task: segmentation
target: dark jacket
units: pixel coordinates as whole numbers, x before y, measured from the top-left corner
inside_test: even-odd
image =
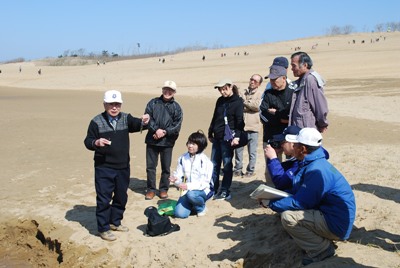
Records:
[[[331,232],[342,239],[347,239],[350,235],[354,223],[356,210],[355,197],[351,187],[344,177],[333,165],[328,162],[323,147],[305,156],[305,159],[299,162],[299,168],[295,175],[295,180],[299,182],[299,187],[292,196],[277,200],[271,200],[268,207],[277,212],[282,212],[288,210],[308,210],[312,209],[321,211],[324,216],[328,227]]]
[[[288,126],[288,122],[293,92],[292,84],[287,83],[285,89],[279,91],[273,89],[265,91],[260,107],[260,117],[263,124],[263,141],[266,142],[271,139],[273,135],[281,134],[286,127]],[[267,111],[271,108],[276,109],[276,113],[272,114]],[[285,120],[285,123],[284,123],[280,120]]]
[[[86,138],[84,139],[84,143],[87,149],[94,151],[94,165],[117,169],[123,169],[129,167],[130,158],[129,153],[130,146],[129,133],[141,131],[141,119],[133,117],[129,114],[123,113],[119,114],[115,131],[109,122],[107,113],[103,112],[92,119],[89,125]],[[95,141],[100,138],[104,138],[111,141],[111,145],[102,147],[97,147],[94,145]]]
[[[145,109],[145,114],[149,114],[150,119],[148,127],[148,132],[145,139],[145,143],[151,145],[156,146],[169,147],[173,147],[179,135],[183,119],[183,112],[179,104],[173,98],[169,101],[165,101],[162,96],[150,100]],[[153,136],[157,129],[161,129],[166,130],[166,136],[160,139],[156,140],[153,137]]]
[[[224,136],[225,125],[224,116],[224,110],[226,107],[226,112],[229,126],[235,133],[235,137],[240,137],[241,131],[244,131],[244,124],[245,126],[243,115],[243,99],[239,97],[239,95],[234,94],[229,97],[219,97],[216,103],[213,115],[208,132],[208,137],[214,139],[223,140]]]

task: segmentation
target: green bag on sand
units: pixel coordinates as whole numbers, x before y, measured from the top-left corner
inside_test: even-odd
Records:
[[[161,215],[174,216],[174,212],[177,202],[178,201],[172,200],[168,200],[162,203],[158,206],[158,213]]]

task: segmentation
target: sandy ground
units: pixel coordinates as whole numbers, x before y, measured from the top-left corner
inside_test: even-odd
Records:
[[[252,73],[267,74],[267,68],[275,56],[290,56],[294,47],[299,46],[313,57],[315,69],[327,79],[326,93],[330,110],[330,127],[324,138],[324,146],[330,153],[330,160],[345,176],[354,189],[357,202],[357,215],[352,234],[347,242],[338,242],[337,256],[310,267],[400,267],[400,176],[398,171],[400,119],[397,109],[400,105],[400,33],[371,34],[317,38],[220,50],[185,53],[166,57],[164,65],[156,58],[116,62],[98,66],[50,67],[45,61],[0,65],[0,99],[1,125],[0,138],[3,150],[1,158],[0,218],[0,267],[266,267],[297,267],[301,260],[301,252],[281,227],[278,215],[270,210],[261,208],[247,196],[263,181],[264,161],[260,145],[255,177],[249,178],[234,178],[232,189],[233,198],[229,201],[208,201],[208,215],[201,218],[194,216],[184,220],[170,219],[181,226],[181,230],[164,237],[147,237],[143,235],[147,219],[142,212],[146,207],[160,204],[159,198],[149,201],[144,200],[146,186],[144,133],[131,134],[131,183],[128,191],[129,199],[123,223],[130,228],[130,233],[117,233],[118,241],[109,243],[97,236],[92,153],[84,147],[83,142],[90,118],[102,111],[102,92],[107,89],[118,89],[122,91],[124,100],[123,110],[139,117],[149,99],[160,94],[164,80],[175,80],[178,86],[176,98],[184,110],[184,120],[180,137],[174,149],[174,159],[184,152],[187,136],[198,129],[207,130],[218,93],[211,86],[223,77],[230,77],[243,89]],[[171,199],[177,200],[179,193],[172,187],[169,192]],[[228,55],[223,58],[219,57],[223,51]],[[380,37],[379,43],[369,41]],[[249,56],[243,56],[244,51],[250,52]],[[240,52],[240,56],[234,56],[234,52]],[[354,39],[357,44],[348,44]],[[210,145],[206,152],[210,155]]]

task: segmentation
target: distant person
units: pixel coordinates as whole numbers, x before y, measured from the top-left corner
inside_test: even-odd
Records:
[[[342,174],[331,164],[327,160],[323,148],[321,148],[322,136],[320,132],[313,128],[305,128],[300,131],[298,135],[286,135],[286,141],[294,143],[294,155],[299,162],[299,168],[294,179],[299,182],[299,186],[295,190],[291,196],[276,200],[264,200],[259,204],[270,208],[276,212],[281,213],[281,220],[283,227],[294,240],[294,241],[304,252],[302,264],[305,265],[321,261],[334,255],[336,250],[332,240],[345,240],[349,238],[353,225],[355,219],[356,207],[354,194],[351,187]]]
[[[251,76],[248,87],[242,91],[240,95],[243,99],[244,113],[244,119],[245,125],[244,130],[246,133],[248,138],[247,151],[248,149],[249,162],[246,168],[246,172],[244,174],[242,170],[243,166],[243,155],[244,147],[242,147],[235,149],[235,160],[234,173],[233,173],[235,177],[240,176],[250,177],[255,175],[255,169],[257,156],[258,138],[258,134],[261,128],[261,124],[259,114],[259,109],[261,101],[262,92],[259,88],[264,80],[260,74],[255,74]]]
[[[308,54],[304,52],[297,52],[291,55],[291,67],[294,76],[300,78],[294,82],[296,88],[293,95],[290,112],[289,121],[289,125],[295,125],[301,128],[310,127],[315,128],[322,133],[326,131],[328,127],[328,122],[327,118],[328,112],[328,106],[323,87],[325,83],[324,79],[316,72],[312,68],[313,64],[312,60]]]
[[[208,138],[212,145],[211,162],[212,160],[214,166],[213,177],[213,182],[215,191],[214,200],[227,200],[231,199],[230,187],[232,183],[233,169],[233,162],[232,164],[234,150],[232,146],[238,145],[239,143],[241,131],[244,131],[243,106],[243,100],[239,97],[237,85],[236,87],[230,79],[221,79],[214,87],[219,91],[221,95],[217,100],[208,132]],[[235,139],[228,140],[225,136],[225,121],[234,132]],[[221,163],[223,165],[222,172],[223,172],[222,185],[219,184],[219,179],[221,168]]]
[[[175,218],[187,218],[192,213],[202,216],[206,215],[206,201],[212,194],[210,187],[210,183],[212,183],[213,164],[209,158],[204,154],[204,150],[207,146],[207,138],[202,131],[198,131],[191,134],[188,138],[186,144],[188,151],[179,157],[177,167],[175,173],[169,178],[171,183],[173,183],[180,189],[181,193],[174,211]]]
[[[165,81],[165,82],[162,88],[162,95],[149,101],[145,109],[145,114],[150,114],[150,121],[147,134],[145,139],[146,147],[146,162],[147,184],[147,192],[144,199],[149,200],[153,199],[156,194],[157,189],[156,184],[156,170],[158,163],[158,158],[160,158],[161,168],[161,177],[159,183],[159,196],[162,200],[168,198],[170,170],[173,148],[180,132],[183,118],[183,113],[180,105],[175,101],[174,96],[176,93],[177,87],[175,81]]]
[[[21,74],[22,70],[22,67],[20,65],[19,67],[19,71]]]
[[[260,107],[260,116],[263,127],[263,149],[267,146],[269,140],[275,135],[281,134],[288,125],[288,122],[293,92],[293,85],[287,82],[287,70],[283,66],[277,65],[272,65],[270,68],[268,77],[272,86],[272,90],[265,90]],[[265,178],[267,185],[272,185],[271,178],[267,168],[265,170]],[[282,151],[278,155],[279,161],[284,161]]]
[[[202,60],[205,61],[205,55],[203,55]]]
[[[39,75],[41,75],[41,69],[39,69],[38,72]]]
[[[117,240],[116,236],[109,230],[115,231],[128,232],[129,228],[121,224],[128,199],[127,190],[129,185],[130,175],[130,159],[129,152],[130,146],[129,137],[129,133],[141,131],[143,125],[147,125],[149,121],[149,115],[145,114],[140,118],[133,117],[129,114],[121,112],[121,107],[123,103],[121,93],[115,90],[105,91],[103,103],[105,111],[92,119],[89,125],[84,143],[88,150],[94,151],[95,182],[96,196],[96,206],[97,228],[102,239],[109,241]]]

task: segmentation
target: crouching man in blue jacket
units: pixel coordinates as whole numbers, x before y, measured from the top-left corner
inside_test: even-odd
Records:
[[[327,161],[323,148],[321,147],[322,139],[322,135],[315,128],[303,128],[298,135],[286,135],[285,138],[288,142],[294,143],[294,155],[299,161],[299,167],[295,174],[296,180],[300,182],[300,188],[299,186],[292,196],[277,200],[271,200],[269,203],[264,200],[263,204],[275,211],[281,214],[281,221],[284,228],[305,253],[301,264],[306,265],[323,260],[332,256],[336,253],[332,240],[345,240],[349,238],[355,218],[356,207],[354,194],[350,186],[342,174]]]

